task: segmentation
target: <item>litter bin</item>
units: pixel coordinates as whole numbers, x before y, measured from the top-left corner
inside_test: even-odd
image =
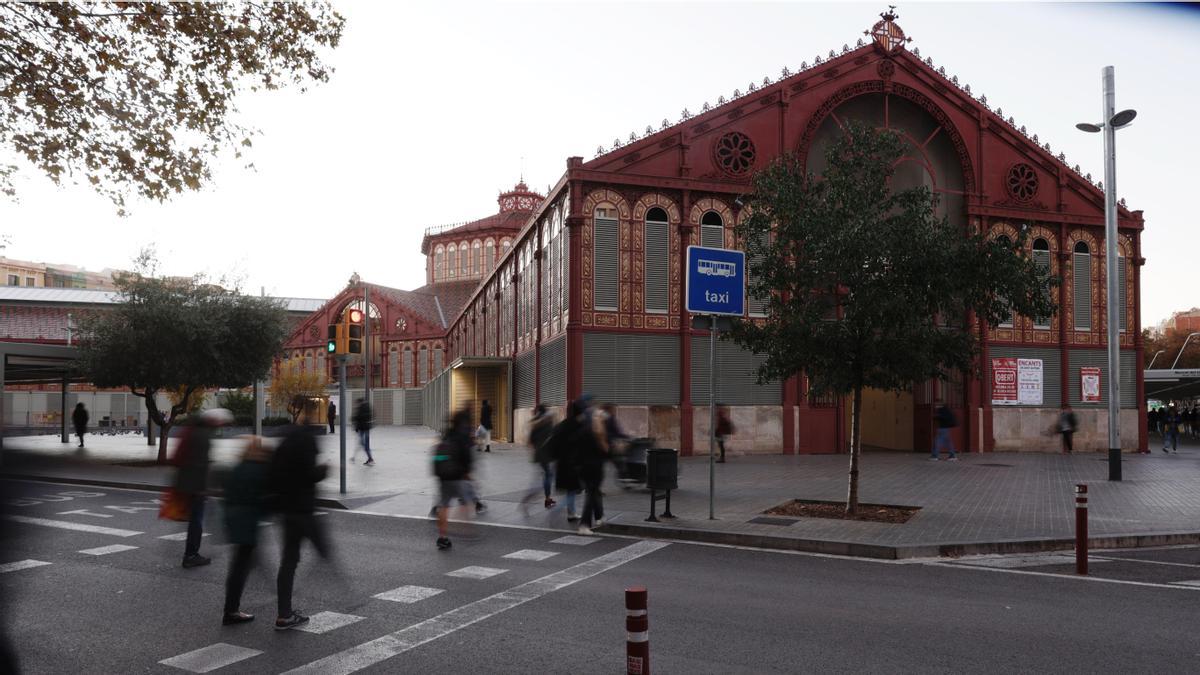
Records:
[[[653,490],[672,490],[677,489],[678,468],[678,454],[676,449],[654,448],[646,451],[647,463],[646,485]]]

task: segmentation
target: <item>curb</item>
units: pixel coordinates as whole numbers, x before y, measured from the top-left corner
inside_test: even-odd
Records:
[[[852,557],[893,560],[921,558],[954,558],[974,555],[1036,553],[1074,549],[1075,538],[1040,538],[986,542],[952,542],[893,546],[844,541],[809,539],[691,528],[651,526],[608,521],[599,531],[609,533],[641,537],[814,553]],[[1153,533],[1089,536],[1089,550],[1106,549],[1138,548],[1200,543],[1200,532],[1158,532]]]

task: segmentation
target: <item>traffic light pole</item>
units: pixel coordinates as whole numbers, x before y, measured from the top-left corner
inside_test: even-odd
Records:
[[[342,413],[340,417],[340,437],[339,441],[340,453],[340,494],[346,494],[346,419],[346,366],[347,356],[340,353],[337,357],[339,376],[339,408]]]

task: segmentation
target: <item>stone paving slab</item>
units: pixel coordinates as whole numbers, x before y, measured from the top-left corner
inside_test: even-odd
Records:
[[[1200,444],[1183,444],[1177,454],[1125,455],[1123,482],[1109,483],[1104,454],[993,453],[961,455],[958,462],[931,462],[923,453],[867,452],[861,460],[860,502],[919,506],[922,510],[905,524],[803,518],[789,525],[750,522],[769,508],[792,499],[843,500],[848,460],[844,455],[802,456],[732,456],[728,463],[716,466],[716,521],[708,521],[708,457],[681,458],[679,488],[672,494],[672,511],[680,518],[670,525],[643,524],[651,499],[643,486],[628,490],[611,479],[605,484],[606,531],[634,533],[644,536],[669,536],[662,528],[673,527],[675,536],[714,537],[720,532],[726,541],[760,542],[825,542],[826,548],[868,547],[953,554],[991,544],[997,550],[1052,550],[1073,538],[1075,483],[1089,484],[1091,536],[1099,541],[1119,541],[1126,545],[1172,538],[1181,543],[1200,529]],[[320,436],[321,460],[333,464],[329,478],[318,487],[327,504],[408,517],[427,517],[437,491],[428,460],[435,434],[422,427],[379,427],[371,435],[376,466],[364,466],[362,452],[347,470],[347,494],[338,493],[338,436]],[[171,483],[172,468],[149,465],[156,452],[137,437],[90,437],[83,454],[54,436],[7,438],[1,471],[55,479],[134,484],[157,488]],[[477,518],[485,522],[568,530],[561,493],[558,506],[549,510],[541,507],[540,480],[525,448],[497,443],[491,453],[479,453],[475,477],[488,510]],[[241,440],[221,438],[214,443],[214,466],[217,471],[232,465],[240,454]],[[525,508],[520,499],[532,489],[538,494]],[[354,454],[358,439],[347,438],[347,456]]]

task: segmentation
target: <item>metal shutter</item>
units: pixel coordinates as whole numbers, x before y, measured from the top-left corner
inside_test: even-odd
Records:
[[[418,382],[421,386],[430,379],[428,376],[428,354],[427,347],[423,346],[418,350],[418,360],[417,364]]]
[[[594,309],[616,311],[618,307],[619,269],[619,225],[617,219],[597,218],[594,221]]]
[[[679,403],[679,337],[674,335],[626,334],[613,333],[584,333],[584,391],[591,393],[597,402],[627,405],[675,405]]]
[[[542,345],[540,355],[541,362],[540,395],[541,402],[550,405],[560,405],[566,403],[566,339],[563,337]]]
[[[443,351],[440,347],[433,350],[433,372],[435,376],[441,372],[444,367],[443,362]]]
[[[393,391],[385,389],[376,389],[372,391],[372,411],[375,424],[382,425],[390,425],[394,424],[393,407]]]
[[[1120,332],[1126,331],[1127,309],[1126,274],[1126,258],[1122,256],[1118,256],[1118,290],[1119,314],[1118,323]]]
[[[516,408],[529,408],[534,405],[535,393],[535,353],[532,349],[517,356],[513,363],[514,393],[514,404]]]
[[[1068,387],[1071,406],[1091,408],[1103,408],[1107,406],[1108,396],[1108,370],[1107,351],[1100,349],[1070,350],[1069,355]],[[1136,408],[1136,351],[1122,349],[1119,354],[1120,364],[1120,408]],[[1100,402],[1081,403],[1080,367],[1099,367],[1101,373]]]
[[[406,350],[402,352],[402,359],[401,373],[402,379],[401,386],[407,388],[413,386],[412,376],[413,354],[412,350]]]
[[[1074,262],[1073,280],[1074,288],[1074,325],[1077,330],[1091,330],[1092,326],[1091,315],[1091,290],[1090,275],[1091,257],[1090,253],[1074,253]]]
[[[1042,250],[1034,250],[1032,257],[1038,271],[1039,278],[1046,279],[1050,277],[1051,263],[1051,255],[1050,251]],[[1034,322],[1034,326],[1038,328],[1050,328],[1050,316],[1043,317],[1035,317]],[[1045,292],[1049,293],[1049,289]]]
[[[552,273],[554,262],[554,249],[548,238],[550,228],[548,222],[542,225],[542,233],[541,282],[541,320],[546,321],[550,314],[551,288]]]
[[[403,420],[403,424],[408,425],[419,425],[422,423],[424,398],[421,390],[410,389],[404,392]],[[444,378],[438,378],[438,381],[444,383]]]
[[[1043,363],[1043,402],[1041,406],[1014,406],[1004,405],[1003,407],[1057,408],[1061,406],[1062,397],[1061,384],[1061,364],[1060,353],[1058,348],[1002,346],[994,346],[990,348],[990,358],[1012,357],[1017,358],[1041,359]],[[984,364],[985,374],[985,386],[990,387],[991,377],[991,365],[990,361]],[[989,387],[986,395],[990,398],[991,392]]]
[[[399,351],[391,350],[388,357],[388,372],[389,384],[392,386],[404,386],[404,383],[400,382],[400,364]]]
[[[645,278],[645,309],[649,312],[667,312],[669,308],[669,227],[667,222],[646,221],[645,226],[644,270]]]
[[[777,380],[761,385],[757,384],[755,369],[766,360],[766,355],[757,355],[740,347],[735,343],[718,339],[716,346],[716,380],[715,393],[718,404],[747,405],[778,405],[782,403],[782,386]],[[709,405],[709,336],[691,336],[691,393],[693,404]]]
[[[712,248],[724,248],[724,227],[716,225],[701,225],[701,246]]]

